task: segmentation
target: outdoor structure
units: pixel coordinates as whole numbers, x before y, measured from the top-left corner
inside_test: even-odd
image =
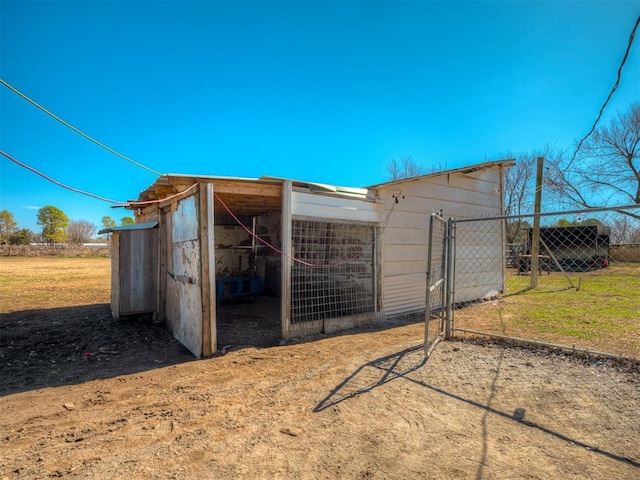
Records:
[[[598,224],[593,225],[545,227],[540,227],[540,253],[549,257],[548,266],[553,270],[578,271],[585,271],[608,266],[610,259],[610,241],[611,229],[604,225]],[[532,241],[532,228],[527,228],[524,249],[525,254],[530,254]]]
[[[502,215],[503,171],[511,162],[499,161],[361,188],[350,188],[269,177],[254,179],[170,174],[161,176],[130,205],[139,224],[153,225],[157,233],[155,267],[147,271],[156,277],[152,301],[155,318],[166,323],[176,338],[197,356],[209,355],[226,341],[219,338],[223,328],[243,332],[244,339],[234,336],[234,341],[246,344],[265,327],[244,315],[247,302],[260,319],[283,339],[349,328],[425,308],[427,240],[430,213],[443,211],[445,216],[466,217]],[[501,281],[488,284],[484,271],[460,272],[466,280],[457,286],[456,298],[483,298],[504,288],[504,234],[500,221],[494,230],[476,242],[490,243],[496,255],[481,268],[493,271]],[[134,259],[142,246],[119,241],[112,274],[122,276],[124,258]],[[135,296],[132,285],[126,293],[122,281],[111,307],[117,318],[124,295]],[[461,255],[473,255],[474,244],[460,248]],[[133,249],[124,257],[123,248]]]

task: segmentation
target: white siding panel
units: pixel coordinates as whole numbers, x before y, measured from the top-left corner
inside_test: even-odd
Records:
[[[398,205],[402,203],[408,203],[413,199],[431,199],[437,202],[450,202],[488,206],[499,206],[500,200],[499,196],[496,200],[495,192],[497,185],[492,185],[492,193],[486,193],[457,188],[451,186],[422,184],[419,188],[402,187],[402,195],[399,199]],[[422,206],[424,203],[418,203],[417,206]]]
[[[425,276],[421,278],[416,276],[405,275],[405,276],[385,278],[385,290],[384,294],[385,314],[390,316],[422,310],[425,308],[426,280]]]
[[[385,208],[384,204],[364,201],[362,200],[341,198],[293,191],[292,194],[292,215],[344,220],[365,222],[370,223],[380,223],[385,221]]]
[[[385,283],[387,278],[405,275],[415,275],[419,274],[426,275],[426,259],[421,261],[413,261],[395,262],[388,262],[385,260],[384,269]]]
[[[384,245],[384,257],[386,262],[401,262],[406,261],[426,263],[427,255],[427,249],[426,245]]]

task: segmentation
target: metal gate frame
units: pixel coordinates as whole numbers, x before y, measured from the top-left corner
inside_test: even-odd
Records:
[[[452,236],[452,220],[445,220],[441,211],[431,214],[429,222],[429,232],[428,237],[425,310],[424,350],[425,357],[429,357],[437,345],[439,341],[448,337],[450,312],[450,287],[449,283],[450,277],[448,273],[453,262],[449,255]]]

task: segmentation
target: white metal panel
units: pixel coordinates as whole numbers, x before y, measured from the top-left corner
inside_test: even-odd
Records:
[[[384,204],[352,199],[293,191],[291,196],[292,202],[292,215],[344,220],[372,223],[379,223],[384,221],[385,217],[385,208]]]
[[[385,278],[384,302],[386,315],[391,316],[425,309],[426,278],[424,274],[422,275],[406,275],[395,277],[389,277]]]

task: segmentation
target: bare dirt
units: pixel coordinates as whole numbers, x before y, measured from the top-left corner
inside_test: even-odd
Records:
[[[163,327],[148,320],[113,321],[105,304],[9,312],[0,315],[0,478],[320,478],[519,478],[538,479],[561,478],[625,479],[640,478],[640,387],[637,366],[581,359],[543,350],[533,351],[491,343],[442,342],[428,362],[422,357],[420,317],[407,317],[372,328],[271,347],[233,347],[224,355],[196,361]]]

